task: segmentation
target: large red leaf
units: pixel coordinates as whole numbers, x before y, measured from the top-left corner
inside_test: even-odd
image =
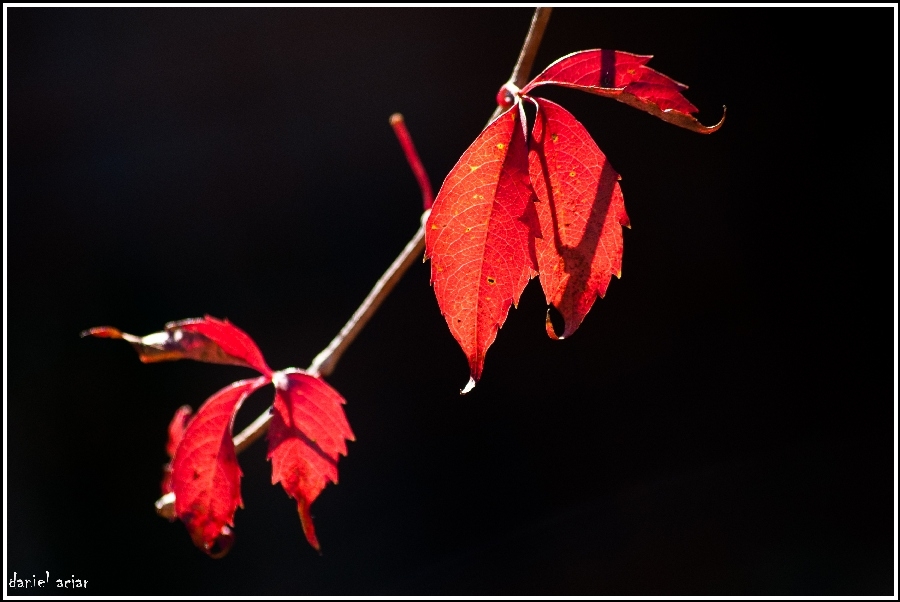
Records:
[[[564,333],[557,337],[548,316],[546,324],[548,334],[553,338],[566,338],[574,333],[598,296],[603,297],[613,275],[620,276],[623,247],[622,226],[629,226],[618,176],[584,127],[567,111],[557,104],[544,99],[534,99],[539,106],[532,134],[529,156],[531,179],[538,201],[535,205],[544,237],[535,241],[541,283],[548,303],[556,307],[565,319]]]
[[[524,129],[524,114],[520,103],[493,121],[468,148],[444,181],[426,225],[426,257],[432,260],[431,279],[440,308],[453,335],[461,346],[468,360],[471,378],[462,393],[468,392],[481,377],[485,354],[505,320],[511,304],[517,304],[522,291],[537,269],[530,240],[540,233],[533,207]]]
[[[712,133],[721,127],[725,117],[713,126],[704,126],[691,115],[699,110],[681,94],[686,86],[644,65],[653,57],[612,50],[595,49],[577,52],[563,57],[552,64],[524,87],[521,94],[526,94],[538,86],[551,84],[578,89],[614,99],[649,113],[672,124],[700,133]]]
[[[269,447],[268,456],[272,463],[272,484],[281,483],[287,493],[296,500],[303,530],[308,541],[315,549],[320,550],[310,513],[310,506],[329,481],[338,483],[337,463],[340,455],[347,455],[345,440],[355,440],[341,406],[345,403],[341,395],[321,379],[299,370],[294,369],[276,374],[273,383],[277,386],[268,435]]]
[[[231,529],[236,508],[241,505],[240,486],[241,470],[238,466],[232,436],[233,417],[243,400],[251,393],[270,382],[266,376],[236,382],[221,390],[208,399],[190,422],[176,450],[172,463],[171,487],[175,495],[175,513],[186,525],[195,545],[211,554],[227,551],[218,549],[231,544]]]
[[[123,339],[132,344],[143,363],[188,359],[211,363],[237,365],[253,368],[265,375],[270,376],[272,371],[266,364],[260,351],[250,336],[226,320],[219,320],[208,315],[203,318],[193,318],[165,324],[165,330],[142,337],[138,337],[108,326],[92,328],[83,332],[82,336],[92,335],[97,337]]]

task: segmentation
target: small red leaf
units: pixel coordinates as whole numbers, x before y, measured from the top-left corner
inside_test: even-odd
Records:
[[[195,545],[213,555],[231,536],[228,526],[233,526],[234,511],[241,504],[240,487],[241,470],[238,466],[232,436],[233,417],[243,400],[254,391],[270,382],[266,376],[236,382],[219,391],[207,400],[187,427],[173,457],[171,485],[175,496],[175,513],[186,525]]]
[[[526,94],[538,86],[551,84],[578,89],[614,99],[646,112],[675,125],[700,133],[711,133],[719,129],[724,121],[724,113],[721,121],[713,126],[703,126],[691,115],[699,110],[680,93],[688,87],[644,65],[653,57],[612,50],[595,49],[577,52],[563,57],[552,64],[523,88],[522,94]]]
[[[548,335],[553,338],[566,338],[576,331],[598,295],[603,297],[613,275],[620,276],[623,249],[622,226],[629,226],[617,174],[584,127],[567,111],[560,106],[545,99],[534,99],[539,108],[532,134],[529,157],[531,178],[538,201],[535,205],[544,237],[535,241],[541,283],[548,304],[554,305],[566,320],[563,334],[557,337],[548,318],[546,323]]]
[[[426,257],[432,260],[431,279],[441,311],[453,335],[461,346],[468,360],[471,378],[463,393],[467,392],[481,377],[485,354],[505,320],[511,304],[517,304],[522,291],[536,269],[531,240],[539,230],[531,201],[533,194],[529,180],[527,150],[523,129],[524,115],[520,103],[496,119],[485,129],[465,152],[445,180],[439,192],[426,225]]]
[[[132,344],[143,363],[189,359],[210,363],[237,365],[253,368],[265,375],[271,376],[271,370],[266,364],[259,349],[249,336],[226,320],[219,320],[210,316],[167,323],[164,331],[140,337],[124,333],[113,327],[97,327],[81,332],[82,336],[123,339]]]
[[[321,379],[299,370],[292,370],[275,374],[276,393],[268,435],[269,447],[268,456],[272,463],[272,484],[281,483],[287,493],[296,500],[303,530],[308,541],[316,550],[320,549],[310,512],[310,506],[329,481],[338,483],[337,463],[340,455],[347,455],[345,440],[355,440],[341,406],[345,403],[341,395]]]

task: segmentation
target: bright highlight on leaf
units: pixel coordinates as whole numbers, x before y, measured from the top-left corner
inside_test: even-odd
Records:
[[[347,454],[345,441],[354,438],[343,412],[344,399],[320,378],[296,369],[274,372],[268,367],[255,343],[248,335],[227,321],[207,316],[167,324],[164,331],[141,337],[124,333],[112,327],[97,327],[83,332],[81,336],[124,339],[133,345],[143,362],[185,359],[250,367],[262,373],[261,377],[236,382],[211,396],[192,417],[190,407],[183,406],[177,410],[170,424],[166,449],[172,461],[164,468],[162,490],[175,496],[174,515],[185,523],[194,543],[208,554],[217,558],[226,554],[233,543],[234,513],[241,504],[240,485],[241,471],[237,461],[232,435],[234,416],[248,395],[269,383],[276,385],[272,424],[269,433],[269,453],[273,466],[273,484],[281,482],[288,494],[297,501],[304,535],[316,550],[320,548],[308,509],[328,482],[338,483],[337,463],[340,455]]]
[[[699,110],[681,94],[688,87],[646,66],[652,57],[601,49],[579,52],[560,58],[520,90],[506,83],[497,94],[497,103],[507,111],[490,124],[464,153],[441,187],[426,228],[426,259],[432,259],[432,282],[441,311],[470,364],[470,380],[462,392],[469,392],[482,375],[485,354],[505,320],[510,304],[516,304],[528,280],[537,270],[547,302],[557,308],[566,321],[562,334],[557,335],[547,315],[546,330],[551,339],[567,338],[577,330],[597,297],[604,297],[612,276],[620,277],[623,251],[622,226],[629,226],[618,175],[586,130],[570,113],[555,103],[531,96],[544,85],[558,85],[612,98],[673,124],[700,133],[713,133],[724,121],[705,127],[692,115]],[[520,135],[525,122],[522,100],[533,102],[538,109],[530,137]]]

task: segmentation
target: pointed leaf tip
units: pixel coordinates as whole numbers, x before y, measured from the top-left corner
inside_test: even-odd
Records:
[[[309,544],[322,556],[321,546],[317,538],[315,531],[312,517],[310,511],[310,504],[302,498],[297,501],[298,505],[298,512],[300,519],[303,532]]]
[[[715,124],[711,126],[705,126],[701,125],[702,130],[695,130],[699,133],[710,134],[720,129],[724,123],[726,116],[727,111],[727,107],[723,104],[723,112],[722,116],[719,121]]]
[[[470,377],[470,378],[466,385],[460,392],[461,395],[465,395],[475,388],[476,382],[474,378]]]
[[[113,327],[105,326],[101,327],[94,327],[81,331],[79,336],[83,338],[90,336],[101,338],[109,338],[122,339],[122,332]]]

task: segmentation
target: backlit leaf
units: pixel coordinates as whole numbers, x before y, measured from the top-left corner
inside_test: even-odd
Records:
[[[578,89],[614,99],[646,112],[675,125],[700,133],[711,133],[720,128],[725,119],[712,126],[704,126],[692,116],[699,110],[680,93],[688,87],[644,65],[653,57],[612,50],[596,49],[577,52],[563,57],[552,64],[524,87],[521,94],[527,94],[541,85],[556,85]]]
[[[343,411],[344,398],[321,379],[299,370],[292,370],[277,374],[275,378],[276,390],[268,436],[269,446],[268,456],[272,463],[272,484],[281,483],[287,493],[296,500],[304,534],[314,549],[320,549],[310,512],[310,506],[329,481],[338,483],[337,463],[340,455],[347,455],[345,440],[355,440]]]
[[[531,200],[533,195],[529,180],[527,150],[523,129],[524,115],[520,102],[492,122],[464,153],[443,183],[426,224],[426,258],[432,259],[431,279],[441,311],[452,333],[464,351],[470,367],[470,380],[463,392],[469,391],[481,377],[485,354],[506,319],[510,305],[516,304],[527,282],[536,272],[532,241],[539,229]]]
[[[546,323],[548,336],[564,339],[574,333],[598,296],[603,297],[613,275],[620,276],[623,247],[622,227],[629,224],[619,183],[619,177],[583,126],[567,111],[560,106],[545,99],[534,99],[539,107],[531,137],[529,156],[531,179],[538,201],[535,205],[544,237],[535,241],[541,283],[547,302],[557,308],[566,321],[563,334],[557,337],[548,316]]]
[[[241,471],[237,462],[232,436],[233,417],[243,400],[254,391],[270,382],[265,376],[236,382],[216,393],[204,403],[186,429],[172,461],[171,487],[175,495],[175,513],[186,525],[195,545],[213,555],[221,545],[220,538],[231,539],[229,526],[233,526],[235,509],[241,504],[240,485]]]

